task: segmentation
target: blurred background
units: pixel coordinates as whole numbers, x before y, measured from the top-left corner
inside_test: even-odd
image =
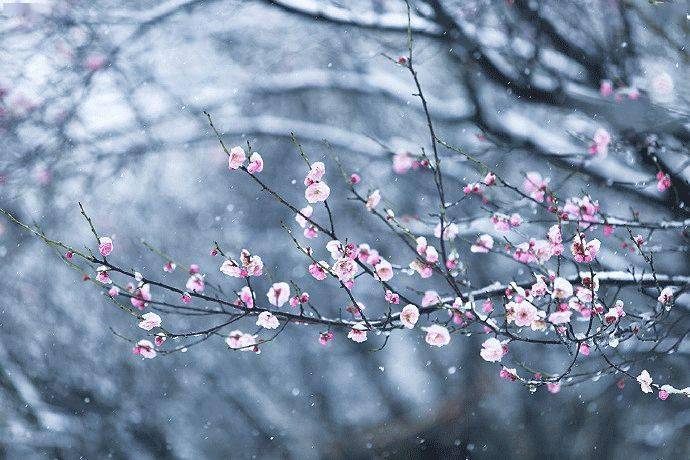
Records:
[[[385,201],[419,233],[431,235],[434,226],[426,215],[436,193],[428,172],[394,173],[393,154],[428,146],[428,132],[408,71],[382,56],[406,54],[405,2],[390,0],[336,2],[327,0],[237,1],[191,0],[71,1],[0,2],[0,206],[78,248],[91,240],[76,203],[81,200],[102,233],[113,235],[117,248],[113,258],[122,265],[182,285],[185,273],[163,274],[161,259],[139,244],[142,237],[185,264],[198,263],[211,280],[231,284],[217,272],[221,260],[207,255],[214,239],[233,254],[245,247],[262,256],[271,277],[300,283],[330,316],[349,303],[342,291],[315,285],[307,273],[305,261],[278,225],[294,218],[241,176],[227,171],[226,159],[201,112],[210,111],[229,145],[252,143],[267,163],[262,177],[296,203],[302,203],[304,168],[288,135],[293,130],[312,160],[326,161],[338,229],[353,241],[370,243],[394,263],[409,263],[380,223],[350,200],[331,156],[336,153],[349,171],[361,173],[364,188],[380,188]],[[137,326],[42,244],[1,219],[0,236],[0,458],[433,458],[689,458],[690,404],[681,397],[662,402],[642,394],[636,384],[618,388],[616,375],[596,375],[553,396],[542,389],[534,393],[499,378],[495,367],[478,362],[481,337],[456,337],[447,348],[431,349],[418,331],[397,331],[380,352],[380,336],[360,346],[339,335],[325,350],[318,342],[318,328],[292,325],[260,354],[230,352],[220,338],[189,350],[145,362],[131,355],[131,346],[109,330],[136,337]],[[531,169],[550,176],[564,197],[590,192],[612,214],[630,217],[635,210],[648,220],[687,218],[688,189],[689,3],[624,0],[496,0],[458,1],[412,1],[416,64],[439,136],[474,153],[516,183]],[[682,319],[674,337],[682,342],[675,354],[644,354],[644,344],[629,347],[658,380],[688,386],[688,321]],[[465,243],[458,246],[474,286],[530,276],[510,261],[493,255],[473,259]],[[658,271],[675,274],[690,273],[684,236],[672,233],[659,242]],[[467,203],[455,216],[468,240],[493,229],[479,203]],[[464,184],[479,179],[473,168],[445,150],[448,190],[457,198]],[[601,261],[612,270],[645,265],[618,245],[627,237],[622,232],[607,241]],[[557,373],[568,354],[517,346],[510,354]],[[607,158],[592,160],[585,152],[597,128],[609,130],[614,140]],[[657,162],[672,174],[674,189],[664,194],[656,192]],[[379,290],[363,287],[360,294],[372,312],[384,312]],[[182,316],[172,320],[179,329],[200,323]],[[615,94],[601,95],[600,85],[610,79]],[[536,234],[537,225],[526,225],[522,236]],[[430,282],[415,289],[445,289]],[[603,364],[581,362],[583,371]],[[642,298],[632,290],[627,301]],[[259,295],[270,285],[262,279]],[[678,303],[687,310],[687,294]]]

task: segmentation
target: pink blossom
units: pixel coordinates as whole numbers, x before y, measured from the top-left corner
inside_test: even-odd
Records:
[[[510,302],[509,304],[513,303],[515,305],[514,309],[515,315],[515,323],[517,327],[531,326],[533,322],[537,319],[537,311],[536,307],[526,300],[517,304]]]
[[[204,292],[205,284],[204,275],[199,273],[195,273],[189,277],[186,283],[186,289],[193,292],[200,293]]]
[[[266,329],[277,329],[279,326],[279,321],[277,317],[270,312],[264,311],[259,314],[256,323],[257,326],[260,326]]]
[[[417,307],[412,304],[407,304],[402,310],[400,314],[400,320],[404,327],[410,329],[414,328],[419,318],[419,311]]]
[[[584,356],[589,356],[590,352],[590,348],[587,342],[583,342],[579,344],[579,349],[580,353]]]
[[[393,156],[393,171],[397,174],[403,174],[413,167],[415,161],[413,157],[406,151],[401,152],[397,153]]]
[[[251,255],[247,249],[242,249],[240,256],[240,263],[233,260],[225,260],[220,268],[221,272],[231,277],[244,278],[251,276],[261,276],[263,269],[263,263],[260,257],[255,255]]]
[[[603,228],[603,233],[605,237],[607,237],[611,235],[614,231],[614,227],[612,225],[606,224]]]
[[[562,235],[561,230],[559,225],[554,225],[549,228],[548,233],[548,238],[550,245],[550,249],[552,254],[557,256],[562,254],[564,249],[562,242]]]
[[[486,361],[491,362],[500,362],[504,355],[504,351],[503,344],[497,339],[492,337],[488,339],[482,343],[482,348],[480,352],[481,357]]]
[[[348,257],[342,257],[335,262],[332,269],[336,276],[342,281],[347,281],[353,278],[356,274],[358,270],[358,266],[353,260]]]
[[[482,185],[479,183],[467,183],[463,188],[463,193],[466,195],[474,194],[481,195],[483,192]]]
[[[326,201],[330,194],[330,189],[328,185],[324,182],[315,182],[308,186],[305,191],[305,197],[309,203],[313,203],[322,202]]]
[[[140,340],[132,350],[133,354],[141,356],[146,359],[151,359],[155,358],[157,354],[154,348],[154,344],[147,340]]]
[[[550,181],[548,178],[544,179],[542,177],[538,172],[530,172],[526,174],[526,179],[523,184],[523,188],[527,194],[528,194],[535,200],[539,202],[543,202],[544,200],[546,190],[548,185]]]
[[[230,332],[229,336],[226,340],[227,345],[232,349],[239,349],[242,351],[253,351],[256,353],[260,352],[257,345],[256,335],[248,334],[238,330],[233,330],[235,331]]]
[[[267,294],[268,299],[271,304],[280,307],[288,301],[290,296],[290,288],[288,284],[284,282],[279,282],[272,285]]]
[[[639,383],[642,391],[645,393],[650,393],[653,391],[651,387],[653,380],[648,371],[644,369],[636,379]]]
[[[452,240],[456,238],[459,233],[459,227],[454,223],[448,223],[444,223],[443,238],[445,240]],[[434,231],[434,235],[437,239],[441,237],[441,223],[436,225]]]
[[[522,219],[520,215],[516,213],[510,216],[500,213],[496,213],[491,216],[490,220],[494,224],[494,228],[498,231],[505,232],[509,231],[512,228],[520,226],[522,223]]]
[[[245,152],[243,148],[239,146],[236,146],[231,149],[229,154],[228,165],[230,170],[236,170],[240,168],[246,160],[246,156]]]
[[[149,332],[152,328],[160,327],[161,323],[161,318],[157,313],[149,312],[142,315],[142,321],[137,325],[141,328]]]
[[[434,346],[441,347],[448,344],[450,341],[450,334],[447,328],[437,324],[433,324],[428,327],[423,327],[422,330],[426,332],[425,340],[429,345]]]
[[[351,173],[349,180],[350,184],[355,185],[356,185],[361,182],[361,178],[358,174],[354,173],[352,175]]]
[[[553,285],[552,298],[564,300],[572,296],[573,294],[573,287],[571,283],[566,279],[561,277],[554,278]]]
[[[393,269],[390,263],[383,259],[375,266],[375,270],[377,275],[381,281],[388,281],[392,278],[394,274]]]
[[[313,215],[314,210],[312,206],[308,205],[301,209],[299,213],[295,215],[295,219],[298,224],[303,228],[307,225],[308,221],[306,220]]]
[[[367,331],[368,329],[364,322],[359,322],[354,324],[348,334],[348,338],[357,343],[361,343],[367,340]]]
[[[588,227],[589,224],[597,221],[596,215],[600,209],[598,201],[591,201],[591,198],[587,194],[581,198],[575,197],[567,199],[563,209],[569,219],[579,221],[581,227]]]
[[[477,238],[476,242],[470,248],[471,252],[476,253],[487,253],[493,248],[494,242],[493,237],[487,234],[483,234]]]
[[[564,324],[570,322],[572,314],[572,312],[568,310],[569,311],[557,311],[550,314],[548,319],[551,323],[556,324]]]
[[[334,335],[332,331],[327,331],[325,332],[321,332],[319,338],[319,343],[324,346],[330,341],[334,339]]]
[[[147,302],[151,300],[150,288],[149,284],[144,284],[134,292],[133,297],[130,298],[130,301],[133,306],[139,308],[141,311],[147,304]]]
[[[112,281],[109,276],[108,271],[108,267],[104,266],[100,266],[95,270],[97,270],[97,274],[96,279],[103,284],[110,284],[113,282]]]
[[[367,210],[372,211],[379,203],[381,199],[380,191],[377,189],[372,192],[368,197],[366,202],[366,206]]]
[[[433,273],[432,266],[418,259],[414,259],[409,265],[410,268],[414,270],[423,278],[427,278],[431,277]]]
[[[329,267],[325,261],[319,261],[318,265],[317,263],[312,263],[308,268],[309,273],[316,279],[320,281],[324,280],[327,276],[326,269],[325,271],[324,267]]]
[[[154,341],[155,345],[159,347],[163,345],[163,344],[167,339],[167,338],[164,333],[159,333],[154,337]]]
[[[261,156],[258,152],[253,152],[251,155],[249,160],[250,162],[247,167],[247,171],[252,174],[258,173],[263,171],[264,164],[263,160]]]
[[[200,269],[199,265],[195,264],[191,264],[189,268],[189,274],[196,274],[200,273]]]
[[[102,256],[105,257],[111,254],[113,250],[113,242],[111,238],[107,237],[100,237],[99,240],[99,251]]]
[[[387,289],[384,297],[387,302],[393,304],[399,304],[400,300],[399,294],[393,292]]]
[[[493,303],[491,299],[485,299],[485,300],[482,306],[482,310],[483,312],[488,314],[492,312],[494,309]]]
[[[599,128],[594,134],[593,139],[593,143],[589,149],[589,153],[593,155],[598,153],[601,157],[605,157],[608,153],[608,146],[611,142],[611,138],[610,134],[606,130]]]
[[[439,303],[441,299],[439,295],[436,291],[432,290],[429,290],[424,293],[421,303],[422,307],[426,307]]]
[[[254,296],[251,290],[248,286],[244,286],[239,292],[239,299],[245,307],[250,309],[254,307]]]
[[[165,263],[163,267],[163,271],[171,273],[172,271],[173,273],[176,268],[176,264],[174,262],[170,261],[169,261]]]
[[[98,54],[94,54],[87,57],[84,62],[84,66],[90,71],[94,72],[103,68],[106,62],[106,58],[102,55]]]
[[[109,289],[108,294],[111,297],[115,297],[119,295],[120,293],[120,291],[118,287],[114,286]]]
[[[602,80],[600,86],[600,94],[604,97],[608,97],[613,94],[613,85],[611,81],[612,80]]]
[[[596,257],[600,248],[600,242],[598,239],[594,239],[589,242],[585,241],[584,234],[579,234],[573,241],[571,248],[571,252],[573,255],[576,262],[583,263],[588,263],[593,261]]]
[[[558,382],[547,382],[546,385],[547,389],[549,393],[556,394],[560,392],[561,388],[561,384]]]
[[[482,181],[486,186],[490,186],[494,185],[496,181],[496,177],[494,173],[489,171],[486,175]]]
[[[320,182],[325,174],[325,166],[323,162],[314,162],[311,166],[309,171],[306,177],[304,183],[306,187],[316,182]]]
[[[661,290],[660,294],[657,299],[660,304],[670,307],[674,302],[674,295],[672,287],[666,287]]]
[[[507,380],[512,381],[516,381],[518,378],[518,376],[515,368],[510,368],[503,367],[499,373],[500,377]]]
[[[659,171],[656,176],[657,180],[658,180],[657,185],[657,189],[659,192],[663,192],[669,188],[670,188],[671,184],[671,179],[669,175]]]
[[[181,299],[183,303],[188,304],[191,302],[192,298],[190,294],[186,292],[185,292],[181,295]]]
[[[619,300],[616,302],[616,306],[610,308],[604,316],[605,324],[612,324],[619,320],[620,318],[625,316],[625,312],[623,309],[623,302]]]

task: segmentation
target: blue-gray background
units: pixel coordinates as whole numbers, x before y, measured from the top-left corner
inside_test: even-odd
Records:
[[[353,240],[369,242],[397,264],[409,262],[380,224],[349,200],[323,138],[349,169],[361,173],[367,186],[381,188],[386,204],[402,214],[425,217],[434,201],[433,182],[429,174],[394,175],[389,149],[418,151],[429,139],[408,72],[381,56],[405,53],[404,3],[395,1],[112,1],[100,0],[6,5],[0,13],[0,204],[25,220],[78,247],[91,240],[76,203],[81,200],[102,232],[115,236],[115,262],[182,284],[184,274],[163,275],[160,260],[139,244],[142,237],[186,263],[199,263],[209,278],[225,283],[208,251],[214,239],[235,253],[246,246],[261,255],[274,278],[300,282],[331,315],[348,303],[342,292],[317,287],[306,274],[304,261],[278,226],[294,217],[238,174],[228,173],[223,153],[208,130],[201,110],[210,110],[231,145],[251,142],[266,160],[264,179],[301,205],[303,166],[288,137],[294,131],[312,158],[326,161],[338,228]],[[629,382],[622,392],[608,374],[552,395],[541,390],[534,394],[497,378],[496,368],[478,360],[479,337],[455,337],[449,347],[431,350],[418,332],[395,332],[384,350],[375,353],[338,335],[326,351],[317,342],[319,329],[292,325],[260,355],[229,352],[220,338],[171,356],[141,362],[108,328],[136,337],[136,325],[60,262],[53,252],[3,220],[0,234],[0,458],[229,458],[374,456],[504,458],[688,458],[690,406],[678,397],[661,403]],[[517,184],[529,169],[552,175],[564,196],[586,191],[606,202],[606,210],[624,216],[632,207],[650,219],[679,217],[672,208],[688,196],[687,109],[688,96],[687,5],[680,1],[651,7],[647,1],[497,1],[417,2],[415,54],[439,135],[478,154]],[[466,245],[460,245],[474,285],[529,276],[498,256],[471,257]],[[652,176],[657,171],[639,152],[650,134],[660,142],[659,159],[675,171],[680,198],[657,194]],[[643,362],[658,378],[687,386],[688,344],[673,356],[652,357]],[[577,160],[597,127],[608,128],[615,140],[608,159],[589,163]],[[598,95],[599,80],[616,78],[643,91],[639,101],[605,99]],[[474,171],[446,152],[449,194],[457,198],[464,183],[478,179]],[[556,372],[567,356],[517,346],[511,355]],[[602,255],[609,268],[624,269],[641,260],[617,249],[620,240],[613,239]],[[669,251],[658,262],[660,272],[687,273],[687,254]],[[676,82],[670,93],[654,91],[653,78],[665,72]],[[462,227],[469,240],[492,227],[485,221]],[[381,308],[378,290],[362,293],[373,312]],[[458,219],[482,214],[475,203],[461,209]],[[460,36],[446,33],[450,21],[462,25]],[[180,329],[193,322],[188,318],[169,319]],[[92,72],[86,63],[100,59],[104,66]],[[477,138],[482,131],[500,146]],[[664,239],[667,250],[681,243]],[[430,227],[415,224],[421,235]]]

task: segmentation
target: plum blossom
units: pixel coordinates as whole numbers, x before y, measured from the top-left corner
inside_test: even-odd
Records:
[[[418,237],[416,240],[417,245],[416,248],[417,253],[425,258],[426,262],[432,263],[432,264],[437,262],[439,257],[437,250],[433,246],[429,246],[425,237]]]
[[[367,210],[372,211],[379,203],[381,199],[381,195],[379,190],[377,189],[372,192],[368,197],[366,201],[366,206]]]
[[[246,278],[250,276],[260,276],[263,271],[263,263],[261,258],[255,255],[251,255],[247,249],[242,249],[240,256],[240,264],[234,260],[225,260],[221,266],[220,271],[228,276],[240,278]]]
[[[324,261],[319,261],[318,264],[314,263],[310,264],[308,268],[308,272],[317,280],[322,281],[327,278],[327,274],[328,264]]]
[[[476,253],[488,253],[492,249],[494,244],[494,240],[492,236],[487,234],[483,234],[477,238],[476,242],[470,248],[471,252]]]
[[[314,182],[306,188],[305,193],[305,197],[309,203],[313,203],[322,202],[326,201],[330,194],[330,187],[324,182]]]
[[[96,269],[97,273],[96,280],[103,284],[110,284],[113,282],[112,281],[109,276],[108,271],[108,267],[104,266],[100,266]]]
[[[523,184],[523,188],[528,195],[532,198],[538,202],[543,202],[545,197],[545,193],[550,180],[549,178],[542,178],[541,174],[537,172],[530,172],[526,174],[526,178]]]
[[[659,192],[663,192],[669,188],[670,188],[671,184],[671,179],[669,175],[665,174],[661,171],[659,171],[656,176],[658,182],[657,183],[657,189]]]
[[[395,293],[390,290],[386,290],[385,295],[384,297],[387,302],[393,304],[399,304],[400,300],[400,298],[399,294]]]
[[[170,261],[169,261],[165,263],[163,267],[163,271],[166,272],[170,273],[174,272],[176,268],[176,264],[174,262]]]
[[[354,173],[353,172],[350,176],[349,180],[350,184],[355,185],[356,185],[361,182],[361,178],[358,174]]]
[[[447,328],[443,326],[437,324],[433,324],[427,327],[423,327],[422,330],[426,332],[425,340],[428,344],[432,346],[441,347],[447,345],[450,341],[450,334]]]
[[[557,256],[562,254],[564,249],[562,242],[562,233],[559,225],[552,225],[549,229],[547,234],[550,246],[550,250],[551,254]]]
[[[161,323],[161,318],[157,313],[149,312],[142,315],[142,321],[137,325],[141,328],[149,332],[152,328],[160,327]]]
[[[111,297],[115,297],[119,295],[120,294],[120,290],[118,287],[114,286],[109,289],[108,294]]]
[[[562,300],[567,299],[573,295],[573,287],[571,283],[566,279],[561,277],[554,278],[553,285],[552,298],[558,299]]]
[[[306,187],[316,182],[320,182],[325,174],[325,166],[323,162],[314,162],[311,166],[309,171],[305,179],[304,184]]]
[[[150,292],[150,284],[143,284],[142,286],[135,290],[133,295],[130,299],[130,301],[133,306],[142,310],[152,298]]]
[[[245,307],[250,309],[254,307],[254,298],[253,294],[251,290],[248,286],[244,286],[239,292],[239,299]]]
[[[348,338],[357,343],[361,343],[367,340],[367,331],[368,329],[365,323],[361,322],[357,322],[359,323],[354,324],[348,334]]]
[[[665,306],[668,311],[674,302],[674,293],[672,288],[669,286],[662,289],[657,299],[659,303]]]
[[[432,266],[418,259],[414,259],[409,265],[410,268],[415,271],[423,278],[428,278],[432,276],[433,272]]]
[[[530,263],[537,262],[542,264],[549,260],[552,256],[549,242],[545,240],[537,240],[533,238],[528,242],[522,243],[516,246],[516,249],[513,258],[523,263]]]
[[[319,343],[324,346],[330,341],[334,339],[334,335],[332,331],[327,331],[325,332],[321,332],[319,338]]]
[[[186,290],[198,293],[203,293],[205,288],[205,276],[199,273],[195,273],[190,276],[186,283]]]
[[[446,240],[452,240],[456,238],[459,233],[459,228],[457,224],[444,222],[443,239]],[[441,237],[441,223],[436,225],[434,231],[434,235],[437,239]]]
[[[645,368],[636,379],[639,383],[642,391],[645,393],[650,393],[653,391],[651,387],[653,379]]]
[[[441,302],[441,298],[437,292],[432,290],[429,290],[424,293],[421,303],[422,307],[427,307]]]
[[[139,340],[136,344],[132,351],[133,355],[139,355],[146,359],[151,359],[155,358],[157,354],[154,348],[154,344],[147,340]]]
[[[620,300],[618,300],[615,306],[610,308],[604,316],[605,324],[612,324],[614,323],[626,315],[623,306],[623,302]]]
[[[514,319],[516,326],[520,327],[531,326],[538,316],[536,307],[527,301],[525,301],[518,303],[510,302],[506,306],[513,304],[512,308],[514,311],[515,318]]]
[[[611,141],[611,137],[607,130],[600,128],[595,131],[593,138],[593,142],[589,148],[589,153],[592,155],[599,154],[602,158],[607,156],[608,152],[608,146]]]
[[[243,148],[239,146],[236,146],[231,148],[229,155],[228,162],[228,166],[230,170],[236,170],[240,168],[246,160],[246,156],[245,152]]]
[[[496,177],[494,173],[490,171],[486,174],[486,175],[482,181],[484,185],[489,186],[490,186],[494,185],[496,181]]]
[[[490,221],[494,224],[494,228],[498,231],[505,232],[509,231],[512,228],[519,227],[522,223],[522,218],[519,214],[515,213],[510,216],[500,213],[496,213],[491,216]]]
[[[280,307],[288,301],[290,296],[290,288],[288,284],[284,282],[273,283],[267,294],[268,299],[271,304]]]
[[[182,302],[186,304],[190,303],[192,299],[190,294],[186,292],[184,292],[181,296],[181,298]]]
[[[258,354],[260,352],[257,345],[256,335],[247,334],[239,330],[235,330],[230,332],[229,336],[226,339],[226,344],[232,349],[239,349],[242,351],[253,351]]]
[[[503,367],[499,373],[500,377],[506,380],[512,381],[516,381],[518,378],[517,372],[515,368],[509,368]]]
[[[604,97],[608,97],[612,95],[614,91],[613,88],[613,83],[609,80],[602,80],[600,84],[600,94]]]
[[[261,156],[258,152],[253,152],[250,157],[249,161],[250,161],[247,167],[247,171],[252,174],[258,173],[263,171],[264,164],[263,160]]]
[[[387,261],[382,259],[375,267],[376,274],[381,281],[388,281],[393,278],[394,273],[391,264]]]
[[[357,264],[351,258],[347,257],[340,257],[334,264],[332,268],[333,272],[340,280],[344,282],[350,280],[357,274],[358,268]]]
[[[405,151],[397,152],[393,157],[393,171],[397,174],[402,174],[406,173],[409,169],[413,168],[415,164],[415,159],[411,156],[409,152]]]
[[[167,338],[164,333],[160,332],[162,333],[157,333],[155,337],[154,336],[154,341],[155,345],[159,347],[163,345],[163,344],[167,339]]]
[[[546,385],[548,392],[552,394],[556,394],[560,392],[561,388],[561,384],[558,382],[547,382]]]
[[[404,327],[410,329],[414,328],[419,318],[419,311],[417,307],[412,304],[407,304],[402,310],[400,314],[400,320]]]
[[[572,311],[568,310],[559,310],[550,314],[548,318],[551,323],[556,324],[564,324],[570,322],[572,314]]]
[[[259,314],[255,325],[268,329],[277,329],[279,326],[279,321],[277,317],[270,312],[264,311]]]
[[[106,257],[112,253],[113,249],[113,242],[111,238],[109,237],[100,237],[99,240],[99,244],[98,246],[100,254],[104,257]]]
[[[600,207],[598,201],[592,201],[588,195],[586,195],[581,198],[577,197],[568,198],[563,208],[563,211],[568,219],[579,221],[581,227],[587,227],[592,223],[597,221],[596,215],[599,211]]]
[[[583,263],[588,263],[593,261],[596,257],[600,248],[600,242],[598,239],[594,239],[588,242],[585,239],[584,234],[579,234],[573,241],[571,248],[571,252],[573,255],[576,262]]]
[[[491,362],[500,362],[504,354],[504,348],[502,342],[495,338],[490,338],[482,343],[482,348],[480,352],[480,356],[486,361]]]

